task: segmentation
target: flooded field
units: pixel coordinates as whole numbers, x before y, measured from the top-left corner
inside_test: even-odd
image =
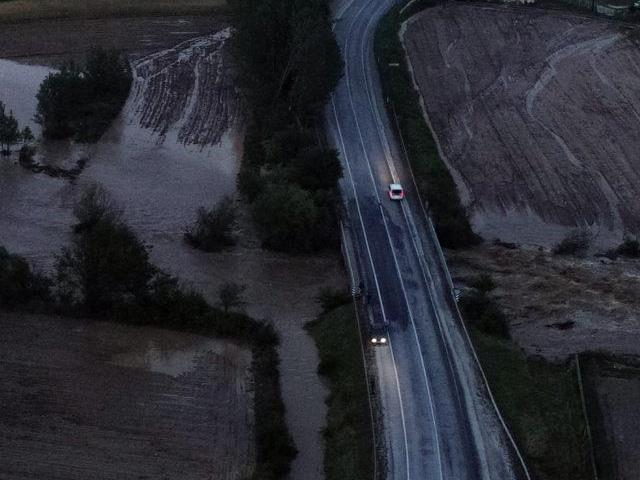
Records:
[[[85,186],[96,181],[104,186],[123,208],[125,220],[150,247],[152,261],[215,303],[219,286],[228,280],[247,285],[246,310],[252,317],[272,320],[281,335],[281,379],[288,424],[300,453],[292,465],[291,480],[322,479],[322,441],[320,431],[324,424],[326,390],[316,374],[318,359],[314,343],[301,327],[320,311],[314,299],[322,286],[343,287],[345,282],[340,260],[337,256],[293,257],[263,251],[247,219],[241,221],[238,246],[219,254],[206,254],[188,247],[183,240],[183,229],[194,220],[198,206],[209,207],[224,195],[235,193],[242,130],[239,98],[232,81],[233,67],[224,47],[230,32],[220,20],[186,19],[133,19],[126,36],[110,21],[99,22],[94,29],[78,26],[78,35],[105,45],[123,45],[127,36],[131,42],[126,45],[134,64],[134,86],[123,112],[96,146],[77,146],[65,142],[38,145],[37,162],[70,168],[80,158],[88,159],[86,168],[76,180],[66,180],[26,171],[13,160],[0,159],[0,244],[26,257],[41,270],[51,272],[60,249],[71,241],[72,208]],[[0,56],[7,51],[21,63],[0,61],[0,99],[13,108],[22,123],[29,122],[35,112],[36,87],[49,70],[31,64],[55,65],[61,59],[84,54],[70,34],[53,34],[50,44],[37,44],[22,36],[10,51],[4,29],[0,34]],[[151,347],[143,353],[115,355],[112,362],[138,365],[163,356],[162,350]],[[165,368],[167,372],[180,372],[184,365],[180,360],[182,354],[177,350]]]
[[[638,30],[603,20],[565,13],[520,7],[505,8],[492,6],[449,4],[445,7],[430,8],[413,17],[405,24],[404,41],[417,85],[424,101],[425,110],[465,204],[469,206],[474,228],[485,238],[548,246],[556,243],[574,227],[589,227],[594,234],[596,245],[607,246],[620,243],[624,233],[640,234],[640,185],[638,152],[640,148],[640,91],[636,80],[640,74],[640,50],[638,46]]]
[[[95,478],[120,480],[157,479],[207,479],[236,480],[247,474],[253,458],[251,378],[250,374],[251,352],[230,343],[166,330],[38,316],[0,313],[0,403],[3,407],[0,413],[0,478],[81,480]]]

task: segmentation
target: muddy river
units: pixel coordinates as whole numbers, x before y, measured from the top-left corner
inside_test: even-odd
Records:
[[[183,40],[175,45],[142,56],[134,61],[134,86],[123,112],[99,143],[90,147],[58,143],[39,146],[36,161],[71,168],[79,158],[87,158],[87,166],[77,180],[64,180],[30,172],[21,168],[14,159],[0,159],[0,244],[26,257],[40,269],[50,272],[61,248],[69,243],[73,221],[72,207],[86,185],[95,182],[102,184],[123,208],[126,221],[150,247],[152,259],[157,265],[180,278],[183,283],[201,291],[211,303],[217,301],[217,290],[222,282],[231,280],[248,285],[246,310],[251,316],[272,320],[282,337],[282,386],[289,424],[300,453],[293,466],[292,479],[311,480],[322,477],[322,444],[320,431],[324,423],[326,390],[316,374],[318,359],[315,347],[301,326],[318,314],[314,299],[321,287],[342,285],[345,277],[336,256],[290,257],[262,251],[250,225],[243,220],[240,245],[229,251],[217,254],[205,254],[186,247],[182,237],[185,226],[192,222],[198,207],[213,205],[221,196],[235,193],[240,141],[239,98],[230,76],[230,68],[224,45],[231,32],[226,28],[213,33]],[[37,131],[31,120],[35,112],[35,93],[40,82],[49,72],[48,68],[0,60],[0,98],[16,115],[22,125],[29,124]],[[160,354],[151,347],[144,357],[128,357],[122,361],[136,363],[152,362]],[[183,364],[179,351],[162,368],[178,372]]]

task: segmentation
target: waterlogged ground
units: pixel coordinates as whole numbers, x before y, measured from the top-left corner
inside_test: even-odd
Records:
[[[251,352],[227,342],[165,330],[38,316],[0,313],[0,451],[0,478],[81,480],[95,478],[119,480],[158,479],[206,479],[237,480],[248,473],[254,455],[252,432]]]
[[[152,27],[141,29],[145,35],[134,37],[138,44],[129,45],[134,67],[134,87],[123,112],[98,144],[90,147],[58,143],[39,146],[38,162],[70,168],[81,158],[88,158],[87,166],[77,180],[66,180],[26,171],[12,160],[0,159],[0,244],[26,257],[43,271],[52,272],[57,252],[71,240],[72,206],[88,183],[100,182],[124,208],[125,220],[150,247],[153,262],[204,294],[211,303],[217,302],[217,290],[223,282],[231,280],[247,285],[246,312],[255,317],[272,320],[281,335],[281,379],[289,426],[300,452],[293,465],[291,479],[310,480],[322,478],[322,443],[320,431],[324,423],[326,390],[316,375],[318,360],[314,344],[302,327],[319,313],[315,298],[321,286],[342,287],[344,280],[339,260],[336,256],[292,257],[264,252],[245,218],[241,221],[239,246],[219,254],[205,254],[187,247],[182,239],[183,229],[194,219],[197,208],[212,205],[223,195],[234,194],[241,139],[238,96],[231,80],[232,65],[223,46],[231,31],[216,24],[212,31],[177,39],[168,34],[159,37]],[[21,121],[27,123],[35,111],[34,95],[39,82],[48,72],[40,67],[0,61],[0,98],[14,110]],[[189,33],[204,27],[171,19],[168,27]],[[30,62],[43,59],[35,54],[39,48],[27,41]],[[63,58],[68,40],[56,38],[60,42],[55,59]],[[102,29],[100,41],[117,37],[117,31],[107,35]],[[154,35],[151,48],[145,41],[146,35]],[[144,360],[135,356],[128,359],[136,364]],[[13,51],[12,57],[20,57],[20,51]],[[157,18],[154,25],[164,25]]]

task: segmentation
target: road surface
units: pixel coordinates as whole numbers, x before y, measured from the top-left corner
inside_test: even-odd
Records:
[[[388,479],[506,480],[520,477],[519,467],[513,460],[516,456],[484,383],[467,336],[457,317],[438,248],[412,184],[410,172],[403,162],[402,151],[395,141],[385,110],[373,55],[373,36],[378,19],[394,4],[393,0],[348,0],[336,6],[335,32],[345,60],[345,74],[329,104],[326,115],[330,133],[343,161],[345,175],[341,184],[359,269],[373,302],[380,306],[374,310],[389,323],[389,346],[375,349],[376,390],[382,406],[384,459],[383,464]],[[387,197],[388,183],[401,182],[407,194],[406,201],[392,202]]]

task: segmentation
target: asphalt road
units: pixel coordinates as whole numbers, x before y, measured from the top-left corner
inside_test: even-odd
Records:
[[[466,334],[457,317],[439,252],[412,183],[410,172],[403,161],[402,150],[396,142],[385,110],[373,54],[373,36],[378,19],[394,4],[393,0],[347,0],[336,6],[335,32],[345,60],[345,75],[335,92],[327,110],[327,121],[336,147],[341,155],[345,174],[341,184],[360,272],[374,303],[379,306],[373,310],[389,323],[389,346],[375,348],[376,386],[382,409],[386,479],[505,480],[521,476],[513,461],[515,454],[490,398]],[[388,184],[397,181],[403,184],[408,198],[400,202],[391,202],[387,195]]]

